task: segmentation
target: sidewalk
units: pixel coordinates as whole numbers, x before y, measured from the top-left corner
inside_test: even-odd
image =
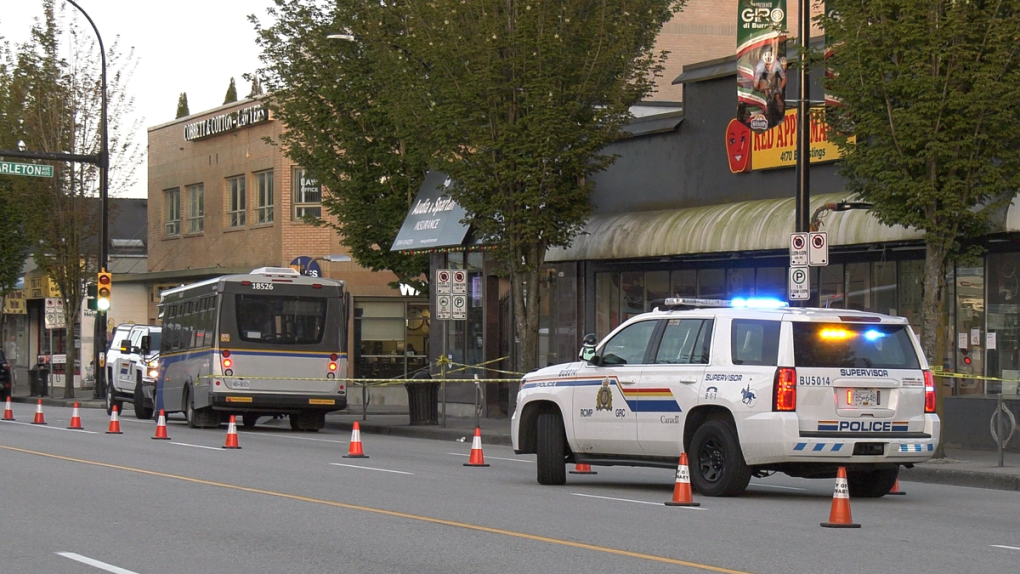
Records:
[[[1004,467],[999,468],[997,451],[967,450],[947,448],[945,459],[934,459],[910,469],[902,469],[899,476],[902,481],[942,484],[1002,490],[1020,491],[1020,452],[1004,452]],[[447,417],[446,425],[411,426],[408,413],[393,412],[394,407],[384,407],[385,410],[369,408],[367,416],[362,414],[359,405],[352,409],[327,415],[327,425],[335,425],[342,431],[350,431],[356,420],[364,433],[450,441],[460,441],[471,444],[476,421],[472,418]],[[509,418],[482,418],[479,422],[483,445],[512,445]],[[63,388],[53,389],[57,397],[42,397],[43,406],[70,407],[75,401],[83,408],[105,408],[105,400],[93,398],[93,389],[75,389],[76,399],[63,399]],[[29,396],[27,379],[19,376],[12,402],[35,403],[41,398]]]

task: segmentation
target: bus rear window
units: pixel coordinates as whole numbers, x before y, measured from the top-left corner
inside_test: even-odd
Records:
[[[795,366],[800,367],[912,369],[919,369],[920,365],[915,350],[904,325],[880,325],[837,323],[817,323],[795,322],[793,328]]]
[[[317,344],[322,341],[326,318],[327,298],[265,295],[237,294],[235,300],[236,320],[240,339],[247,342],[255,342],[276,345],[300,345]]]

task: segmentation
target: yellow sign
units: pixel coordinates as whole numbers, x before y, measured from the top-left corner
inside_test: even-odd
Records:
[[[226,398],[226,402],[231,403],[231,402],[236,403],[249,403],[253,402],[252,397],[236,397],[228,396]]]
[[[5,314],[26,314],[27,312],[26,302],[23,290],[13,290],[4,297],[3,312]]]
[[[796,110],[787,110],[784,121],[777,126],[762,133],[755,133],[753,137],[751,170],[757,170],[796,166],[797,152],[797,131],[798,115]],[[824,113],[819,111],[811,113],[810,138],[811,150],[810,159],[811,163],[829,162],[840,159],[841,155],[837,146],[828,139]]]
[[[27,289],[27,299],[53,298],[57,298],[61,297],[60,290],[52,279],[46,276],[26,276]]]
[[[335,400],[331,399],[309,399],[309,404],[318,405],[335,405]]]

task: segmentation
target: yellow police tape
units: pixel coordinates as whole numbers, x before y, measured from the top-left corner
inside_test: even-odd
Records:
[[[1020,379],[1011,379],[988,377],[963,373],[958,373],[950,371],[946,371],[932,367],[932,374],[937,377],[970,379],[994,381],[1007,382],[1020,382]]]
[[[360,378],[356,379],[348,378],[296,377],[272,377],[250,376],[240,376],[200,375],[198,380],[276,380],[299,381],[337,381],[359,386],[388,386],[408,383],[413,384],[440,383],[445,380],[440,378],[424,379],[394,379],[372,378]],[[473,379],[457,379],[447,378],[445,383],[486,383],[519,382],[518,378],[508,379]]]

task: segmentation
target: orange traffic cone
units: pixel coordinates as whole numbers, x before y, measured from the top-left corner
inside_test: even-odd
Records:
[[[171,440],[167,433],[165,414],[164,410],[160,408],[157,424],[156,433],[151,439],[158,440]],[[236,445],[236,436],[234,445]]]
[[[890,492],[886,493],[889,495],[905,495],[906,493],[900,490],[898,484],[898,478],[894,483],[894,484]]]
[[[598,473],[592,470],[590,464],[583,463],[575,464],[575,469],[570,471],[569,470],[570,474],[596,474]]]
[[[6,401],[6,405],[2,420],[9,421],[15,421],[12,410],[11,405],[11,399],[9,395]]]
[[[122,434],[120,427],[118,416],[118,407],[114,405],[111,412],[111,417],[109,427],[105,434]]]
[[[485,463],[481,443],[481,437],[480,428],[476,427],[470,454],[469,462],[464,464],[464,466],[477,467],[488,467],[489,465]]]
[[[80,419],[79,412],[79,403],[75,402],[74,405],[70,422],[69,426],[66,428],[73,430],[84,430]]]
[[[668,506],[699,506],[701,504],[693,501],[688,462],[686,453],[681,453],[677,470],[673,497],[671,501],[664,502]]]
[[[829,521],[821,523],[821,527],[836,528],[860,528],[862,525],[853,523],[851,514],[850,501],[845,468],[839,467],[837,475]]]
[[[225,444],[222,448],[227,449],[238,449],[242,448],[238,444],[235,415],[231,415],[229,420],[228,431]]]
[[[360,427],[359,422],[354,421],[353,425],[352,434],[349,447],[349,451],[347,455],[343,455],[343,458],[370,458],[364,454],[360,436]]]
[[[47,424],[44,419],[42,408],[42,401],[43,400],[39,399],[37,405],[37,410],[32,424],[45,425]]]

